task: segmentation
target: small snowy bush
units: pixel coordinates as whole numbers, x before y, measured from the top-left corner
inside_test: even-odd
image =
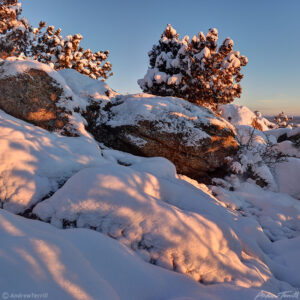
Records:
[[[79,46],[82,39],[81,34],[69,35],[63,38],[60,28],[55,31],[53,26],[46,27],[46,22],[40,22],[39,28],[33,28],[25,19],[20,17],[22,11],[20,3],[16,0],[0,0],[0,57],[5,58],[9,56],[15,56],[24,55],[37,61],[51,65],[55,70],[68,69],[74,69],[82,74],[87,75],[94,79],[102,78],[106,79],[113,74],[111,71],[112,67],[111,63],[107,59],[110,51],[98,51],[94,53],[89,49],[85,50]]]
[[[288,116],[283,112],[280,113],[274,117],[274,121],[275,121],[279,128],[293,128],[294,126],[293,122],[292,124],[293,117],[291,115],[290,117]]]
[[[217,48],[218,34],[217,29],[213,28],[209,30],[205,37],[202,31],[191,39],[187,36],[180,40],[175,28],[168,24],[160,39],[158,44],[153,46],[152,50],[148,53],[150,60],[150,66],[144,78],[139,80],[138,83],[143,91],[151,94],[162,96],[173,96],[180,97],[197,104],[207,106],[214,108],[220,103],[231,103],[236,97],[240,97],[242,90],[239,83],[243,77],[241,73],[241,68],[247,64],[248,59],[237,51],[233,51],[234,42],[227,37],[221,45]]]
[[[272,172],[272,167],[279,163],[283,162],[287,160],[287,155],[281,152],[277,147],[276,141],[272,140],[272,138],[263,134],[261,131],[249,126],[237,126],[238,138],[240,146],[239,150],[235,157],[227,160],[231,177],[228,177],[229,181],[233,183],[234,187],[234,182],[239,181],[253,180],[258,185],[262,187],[267,187],[272,190],[276,190],[276,184]]]

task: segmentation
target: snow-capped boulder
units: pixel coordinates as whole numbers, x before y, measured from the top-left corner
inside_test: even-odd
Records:
[[[225,104],[223,105],[219,105],[218,108],[218,112],[222,118],[223,118],[235,126],[240,125],[244,125],[251,126],[259,130],[263,131],[268,130],[275,127],[275,124],[272,123],[262,116],[259,112],[255,113],[251,111],[248,107],[240,105],[232,104]]]
[[[0,62],[0,109],[13,116],[43,128],[49,131],[57,131],[65,135],[72,136],[79,136],[78,125],[74,119],[75,112],[79,112],[84,111],[90,100],[107,100],[110,96],[114,96],[116,93],[110,89],[105,83],[95,80],[81,74],[74,70],[63,70],[59,72],[54,71],[50,66],[35,61],[24,59],[11,58]]]
[[[114,98],[100,109],[96,106],[88,108],[88,115],[85,116],[88,123],[88,131],[94,135],[95,139],[109,147],[141,156],[149,157],[160,156],[168,159],[175,164],[178,173],[183,174],[195,179],[201,180],[209,178],[209,174],[220,168],[224,163],[225,157],[235,154],[238,148],[234,128],[226,121],[218,117],[210,110],[190,103],[178,98],[153,96],[148,94],[137,94]]]

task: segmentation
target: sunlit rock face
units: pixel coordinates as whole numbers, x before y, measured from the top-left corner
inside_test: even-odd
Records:
[[[94,135],[95,139],[109,147],[141,156],[151,157],[156,156],[165,157],[174,163],[178,173],[183,174],[206,183],[212,174],[222,169],[225,157],[234,155],[238,148],[233,127],[226,121],[218,117],[210,110],[177,98],[167,97],[158,97],[147,94],[139,94],[120,97],[111,100],[105,107],[101,109],[95,105],[89,107],[86,117],[88,124],[88,130]]]
[[[0,108],[10,115],[34,124],[50,131],[58,130],[62,130],[63,133],[67,134],[67,130],[63,130],[68,123],[68,115],[64,107],[59,107],[58,103],[63,96],[63,90],[53,78],[48,75],[46,71],[37,69],[29,68],[24,72],[16,73],[11,73],[11,67],[15,68],[15,66],[19,63],[15,61],[6,61],[1,63],[0,70],[1,74],[0,79]]]

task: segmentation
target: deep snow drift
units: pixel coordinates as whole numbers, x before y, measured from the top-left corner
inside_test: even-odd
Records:
[[[207,186],[176,173],[174,165],[164,158],[143,158],[110,149],[101,149],[90,134],[85,131],[83,118],[74,119],[81,131],[81,137],[64,137],[56,133],[51,133],[0,112],[0,291],[10,293],[48,293],[48,299],[123,299],[128,300],[155,299],[262,299],[267,296],[281,298],[279,293],[289,291],[295,295],[299,289],[300,210],[298,178],[300,174],[299,151],[290,141],[276,142],[284,130],[252,131],[247,118],[239,110],[228,108],[241,144],[246,144],[251,135],[251,146],[242,148],[239,161],[231,161],[232,174],[212,186]],[[57,74],[78,103],[86,104],[89,98],[110,101],[102,82],[93,81],[72,71],[66,70]],[[271,144],[291,158],[268,165],[263,155]],[[246,177],[249,168],[264,180],[264,185],[259,186],[254,178]],[[41,221],[29,220],[15,214],[36,217]],[[145,95],[137,97],[154,97]]]

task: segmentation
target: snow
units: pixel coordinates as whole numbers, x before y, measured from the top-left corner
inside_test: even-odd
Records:
[[[52,226],[38,221],[27,220],[0,209],[0,242],[1,246],[0,259],[1,268],[0,273],[0,293],[30,295],[40,295],[50,299],[83,299],[90,300],[94,299],[117,300],[161,299],[170,300],[180,299],[203,300],[228,300],[253,299],[260,291],[255,289],[247,289],[226,284],[221,284],[209,286],[204,286],[182,275],[153,266],[144,262],[131,251],[117,242],[101,234],[90,230],[82,229],[59,230]]]
[[[157,72],[155,76],[154,77],[155,81],[159,84],[163,82],[166,82],[167,80],[167,74],[163,72]]]
[[[199,53],[195,55],[196,58],[200,60],[203,58],[207,58],[210,57],[210,50],[206,47],[204,47]]]
[[[265,131],[265,135],[266,134],[269,136],[273,136],[277,139],[281,136],[287,134],[293,130],[290,128],[276,128],[274,129],[273,129]]]
[[[141,172],[145,171],[148,173],[152,174],[161,178],[175,178],[177,175],[175,166],[168,160],[162,157],[154,157],[148,158],[135,156],[128,153],[121,152],[116,150],[106,149],[107,150],[102,150],[102,154],[105,159],[111,162],[129,166],[133,169],[137,171],[141,171]]]
[[[280,143],[276,144],[276,149],[280,152],[284,154],[289,156],[294,157],[300,158],[300,148],[298,147],[292,142],[288,140],[287,140]]]
[[[97,100],[109,100],[110,97],[114,97],[118,94],[109,87],[105,82],[94,80],[87,76],[83,76],[75,70],[71,69],[58,70],[58,74],[63,77],[66,83],[74,93],[82,98],[88,99],[90,98]],[[109,92],[109,97],[105,93]]]
[[[282,274],[284,266],[280,260],[272,257],[272,244],[268,238],[279,240],[287,237],[292,238],[299,236],[299,205],[296,200],[286,195],[265,191],[252,184],[245,184],[233,193],[220,188],[214,188],[215,198],[199,185],[192,185],[187,181],[165,174],[164,179],[156,169],[157,176],[151,175],[147,172],[147,164],[138,169],[145,171],[138,172],[131,166],[138,165],[133,157],[123,154],[122,164],[131,160],[133,165],[128,167],[112,164],[105,165],[100,168],[85,169],[76,174],[59,190],[51,197],[36,206],[34,212],[41,218],[61,228],[62,224],[75,223],[79,227],[91,227],[119,241],[134,251],[144,260],[168,269],[187,274],[195,279],[205,283],[228,282],[245,287],[258,287],[274,292],[292,288],[288,283],[278,282],[271,273],[277,271],[281,279],[295,285],[295,280]],[[122,158],[122,153],[109,150],[107,157]],[[240,216],[238,211],[244,211],[249,217]],[[239,209],[233,213],[228,208]],[[232,199],[239,199],[232,206]]]
[[[287,136],[290,137],[297,135],[300,135],[300,127],[297,127],[293,129],[287,133]]]
[[[101,154],[96,143],[93,139],[87,132],[80,137],[73,138],[60,136],[59,134],[46,132],[47,131],[12,117],[0,110],[0,202],[6,210],[16,213],[22,213],[51,192],[57,190],[61,184],[73,174],[83,168],[101,164]]]
[[[188,102],[178,98],[170,97],[162,97],[146,94],[135,94],[115,98],[110,100],[112,105],[110,109],[111,113],[109,116],[105,115],[101,115],[98,122],[106,124],[113,127],[128,125],[138,126],[138,123],[145,120],[156,123],[155,128],[161,132],[176,133],[181,132],[190,138],[185,142],[192,146],[196,145],[200,140],[211,137],[200,127],[204,127],[205,125],[212,124],[229,131],[234,131],[234,128],[229,123],[213,114],[211,111],[203,107],[193,105]]]
[[[262,117],[258,117],[255,113],[245,106],[233,104],[226,104],[224,105],[220,105],[218,108],[220,115],[225,119],[235,126],[238,125],[245,125],[252,126],[253,120],[256,119],[257,121],[261,126],[263,131],[271,129],[268,127],[274,125],[266,119]]]
[[[235,191],[230,191],[221,187],[212,187],[212,191],[217,195],[215,197],[233,209],[237,209],[240,211],[244,211],[245,216],[253,216],[259,223],[263,227],[265,234],[273,240],[277,240],[295,237],[300,235],[300,214],[300,202],[286,194],[273,192],[259,187],[249,182],[245,182],[235,186]]]
[[[170,85],[179,85],[181,83],[182,75],[180,74],[176,75],[174,75],[170,77],[169,78],[167,84]]]
[[[17,58],[15,57],[9,57],[4,61],[4,65],[2,67],[4,72],[0,74],[0,78],[7,77],[11,77],[16,76],[19,74],[25,73],[32,69],[40,70],[45,72],[51,77],[59,84],[64,87],[66,84],[63,78],[53,69],[49,66],[45,64],[40,63],[34,60]],[[71,96],[70,92],[67,96]]]
[[[161,192],[157,178],[149,174],[135,171],[123,166],[109,164],[100,168],[84,169],[75,175],[59,190],[51,197],[37,205],[33,212],[43,220],[49,221],[56,226],[62,227],[63,221],[76,222],[76,227],[93,227],[105,234],[118,240],[135,251],[145,260],[171,270],[186,274],[201,282],[207,283],[235,281],[243,286],[250,287],[253,281],[260,285],[264,284],[254,271],[241,263],[239,259],[240,244],[232,231],[225,223],[220,226],[218,220],[211,220],[200,215],[184,212],[177,208],[161,201]]]
[[[299,183],[300,165],[300,159],[291,157],[285,161],[275,165],[275,177],[277,181],[279,187],[279,191],[283,193],[285,193],[294,197],[300,200],[300,187]]]

